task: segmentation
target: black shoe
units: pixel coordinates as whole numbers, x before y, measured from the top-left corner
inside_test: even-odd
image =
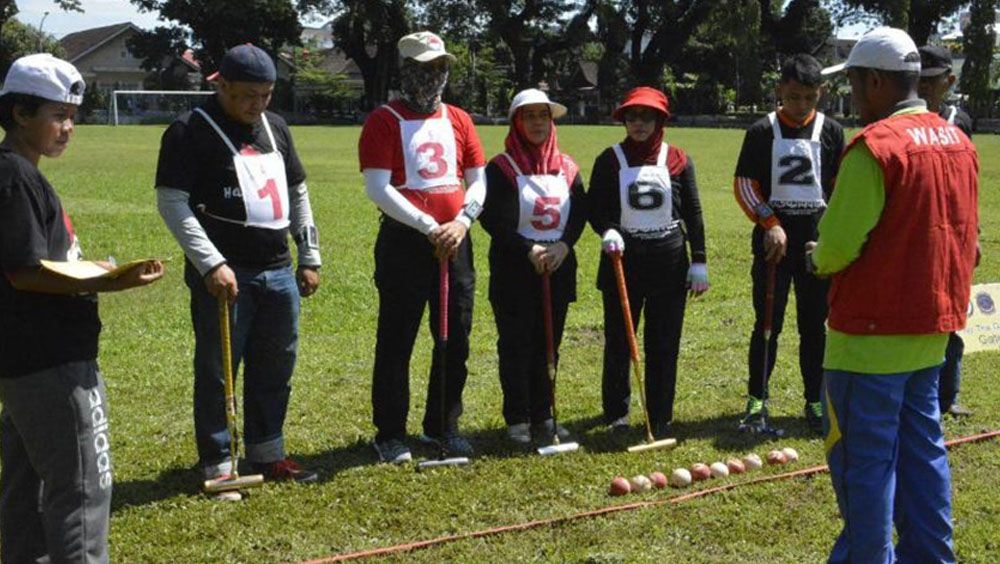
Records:
[[[291,460],[286,458],[286,459],[269,463],[255,463],[251,464],[253,471],[264,476],[265,481],[292,481],[298,483],[313,483],[318,481],[318,473],[303,469],[296,463]]]
[[[812,432],[818,435],[823,435],[822,403],[817,401],[817,402],[807,402],[804,409],[805,418],[808,426]]]
[[[672,426],[672,422],[668,421],[654,424],[652,430],[655,441],[661,440],[674,437]]]

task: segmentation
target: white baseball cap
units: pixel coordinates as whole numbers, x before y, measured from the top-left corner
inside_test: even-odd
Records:
[[[24,56],[14,61],[9,70],[0,92],[0,96],[12,93],[32,95],[51,101],[78,105],[82,104],[85,87],[85,83],[79,71],[70,63],[45,53]]]
[[[854,45],[846,62],[823,69],[822,74],[827,75],[839,72],[847,68],[859,67],[890,71],[900,71],[921,72],[921,59],[916,45],[910,36],[903,30],[889,27],[881,27],[868,32]]]
[[[401,57],[404,59],[410,58],[419,62],[426,62],[434,60],[441,57],[448,57],[451,62],[457,60],[455,56],[446,52],[444,42],[439,36],[431,32],[423,31],[407,35],[403,37],[398,41],[397,46]]]
[[[564,105],[551,101],[545,92],[537,89],[525,89],[520,92],[512,99],[508,114],[508,119],[512,120],[518,108],[522,106],[534,104],[547,104],[550,108],[552,119],[560,118],[567,113],[567,109]]]

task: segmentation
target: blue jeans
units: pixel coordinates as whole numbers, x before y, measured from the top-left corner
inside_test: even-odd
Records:
[[[246,456],[249,461],[257,463],[273,462],[285,458],[282,431],[291,390],[290,383],[296,359],[300,297],[291,267],[263,270],[231,267],[236,275],[239,293],[230,315],[234,379],[242,360],[244,381],[242,407]],[[191,312],[195,335],[194,374],[194,421],[199,460],[207,475],[227,472],[229,468],[230,436],[226,426],[224,390],[222,370],[218,302],[206,289],[202,277],[189,264],[184,275],[191,292]]]
[[[825,371],[823,396],[827,459],[844,527],[831,552],[829,563],[950,563],[955,561],[952,538],[950,473],[940,420],[938,401],[938,365],[913,372],[890,374],[863,374],[832,370]],[[898,532],[898,542],[894,551],[892,543],[893,522]]]

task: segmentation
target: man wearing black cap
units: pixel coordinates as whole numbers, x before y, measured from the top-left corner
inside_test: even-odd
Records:
[[[217,82],[217,94],[202,106],[177,118],[163,135],[156,177],[158,210],[185,253],[185,280],[191,292],[191,312],[195,335],[194,374],[194,416],[199,462],[207,480],[231,473],[228,432],[226,427],[221,363],[218,300],[227,300],[232,308],[232,347],[235,366],[244,361],[244,418],[247,458],[254,470],[270,480],[314,481],[317,474],[303,470],[285,457],[282,430],[291,389],[289,384],[296,358],[300,296],[310,297],[319,285],[320,254],[303,170],[284,119],[267,110],[277,73],[269,54],[249,44],[234,47],[223,57],[218,72],[209,79]],[[298,246],[298,265],[293,274],[288,239],[290,232]],[[217,494],[225,499],[239,499],[239,492]]]
[[[918,88],[918,93],[927,103],[928,111],[936,112],[950,124],[954,125],[971,138],[972,134],[972,120],[968,114],[956,106],[945,104],[944,99],[956,81],[956,77],[952,72],[952,61],[950,53],[946,48],[934,45],[926,45],[919,48],[922,66]],[[939,381],[939,404],[942,415],[948,413],[956,417],[971,415],[972,411],[961,405],[957,401],[960,385],[962,357],[964,352],[964,342],[957,333],[952,333],[949,337],[944,364],[941,370]]]

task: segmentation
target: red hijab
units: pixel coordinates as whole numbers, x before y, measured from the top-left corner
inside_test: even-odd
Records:
[[[506,153],[514,160],[523,175],[557,175],[562,170],[565,174],[568,184],[572,185],[579,169],[573,160],[559,151],[555,122],[550,120],[550,128],[548,138],[540,145],[534,145],[529,141],[525,132],[520,110],[515,113],[505,141]],[[517,173],[504,155],[498,155],[493,160],[505,174],[512,185],[516,187],[517,183],[516,179]]]

